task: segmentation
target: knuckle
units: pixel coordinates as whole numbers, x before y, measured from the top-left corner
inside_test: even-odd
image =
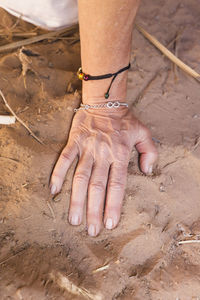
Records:
[[[61,154],[61,156],[60,154],[61,159],[68,160],[70,160],[70,155],[68,151],[64,150]]]
[[[125,188],[125,184],[123,182],[116,180],[111,180],[110,179],[109,186],[112,190],[121,191]]]
[[[74,180],[80,182],[84,182],[88,181],[89,177],[87,173],[83,172],[79,173],[76,173],[74,176]]]
[[[90,185],[90,189],[93,190],[97,191],[102,192],[105,190],[105,184],[101,181],[94,181],[96,182],[91,182]]]
[[[113,156],[113,160],[119,161],[122,163],[120,164],[125,164],[125,163],[127,159],[128,158],[129,158],[131,150],[129,149],[131,149],[130,145],[128,145],[124,143],[118,143],[113,149],[113,153],[112,151]]]

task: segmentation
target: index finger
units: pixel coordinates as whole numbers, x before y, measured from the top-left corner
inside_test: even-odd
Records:
[[[52,173],[50,185],[52,195],[53,194],[58,193],[61,189],[65,176],[70,166],[75,158],[78,154],[78,148],[76,144],[74,143],[68,143],[65,147],[61,153]]]

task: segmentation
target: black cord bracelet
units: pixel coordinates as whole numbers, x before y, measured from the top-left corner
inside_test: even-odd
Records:
[[[104,96],[105,96],[105,99],[108,99],[109,97],[109,93],[111,86],[113,82],[117,76],[119,74],[129,69],[131,65],[129,62],[129,65],[121,69],[115,73],[110,73],[102,75],[94,76],[87,74],[83,73],[82,68],[79,68],[77,75],[80,80],[86,80],[84,81],[93,80],[99,80],[113,77],[111,82],[109,86],[107,91]]]

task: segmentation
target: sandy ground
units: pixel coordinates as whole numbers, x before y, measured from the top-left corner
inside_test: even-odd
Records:
[[[67,299],[138,300],[200,300],[200,243],[178,244],[184,240],[198,240],[200,236],[200,118],[199,83],[173,66],[171,62],[162,56],[135,28],[128,86],[128,100],[135,113],[151,130],[159,152],[159,159],[153,177],[146,177],[138,170],[137,153],[133,150],[129,168],[128,180],[121,221],[117,229],[110,231],[103,229],[98,238],[90,238],[86,232],[85,219],[83,225],[76,227],[68,225],[67,218],[72,178],[76,162],[69,171],[61,194],[54,199],[49,196],[48,183],[52,168],[67,139],[74,108],[78,106],[80,99],[80,83],[76,78],[75,73],[80,64],[80,42],[72,43],[64,39],[43,42],[25,47],[25,54],[19,50],[2,53],[0,57],[0,85],[9,103],[18,115],[45,144],[39,144],[19,123],[9,126],[0,126],[0,299],[33,300]],[[200,2],[193,0],[156,0],[143,0],[136,21],[140,24],[189,65],[200,73]],[[7,32],[15,24],[16,20],[0,9],[1,34]],[[28,32],[38,29],[21,21],[12,30],[18,29]],[[0,115],[9,113],[1,100],[0,105]],[[10,42],[10,35],[6,39],[1,35],[1,44]],[[55,213],[53,217],[50,205]]]

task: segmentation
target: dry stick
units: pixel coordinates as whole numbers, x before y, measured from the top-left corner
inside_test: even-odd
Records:
[[[196,140],[196,141],[194,145],[191,150],[191,152],[195,151],[200,144],[200,138],[199,136]]]
[[[200,240],[187,240],[183,241],[179,241],[178,243],[179,245],[183,244],[196,243],[200,243]]]
[[[168,43],[166,47],[169,48],[180,38],[181,32],[178,32],[174,38]]]
[[[21,119],[17,116],[10,106],[5,98],[5,97],[2,91],[0,89],[0,94],[6,106],[13,115],[18,121],[20,123],[26,128],[32,137],[36,139],[39,143],[44,145],[44,144],[32,131]]]
[[[46,201],[47,205],[51,213],[53,219],[55,222],[56,219],[54,211],[50,203],[49,199],[47,200]]]
[[[12,255],[11,256],[7,258],[2,261],[0,261],[0,265],[1,265],[13,258],[17,256],[26,249],[21,249],[23,250],[19,250],[16,254]]]
[[[0,48],[0,52],[2,52],[8,50],[15,49],[20,47],[38,42],[43,40],[57,37],[65,33],[70,34],[74,32],[74,31],[77,27],[77,25],[76,25],[71,26],[71,27],[56,31],[54,31],[40,35],[37,36],[32,38],[25,39],[21,41],[15,42],[5,45],[1,46]]]
[[[24,32],[25,33],[21,32],[12,32],[11,35],[13,37],[24,37],[24,38],[32,36],[37,36],[37,32],[26,32],[28,33]],[[1,37],[8,37],[9,35],[10,34],[2,33],[0,31]]]
[[[13,161],[18,163],[21,162],[17,159],[12,158],[3,156],[0,156],[0,159],[5,159]]]
[[[171,52],[157,40],[154,36],[150,35],[147,31],[140,26],[136,24],[136,27],[140,33],[141,33],[156,47],[167,57],[174,63],[178,66],[184,71],[191,76],[196,79],[200,79],[200,74],[199,74],[194,70],[184,63]]]
[[[110,264],[107,264],[107,265],[100,267],[92,271],[94,272],[91,273],[95,273],[103,271],[109,268],[110,266]]]
[[[83,298],[94,300],[103,300],[103,299],[102,295],[98,294],[95,294],[84,288],[82,288],[76,285],[70,280],[66,276],[62,275],[62,273],[54,271],[53,270],[50,274],[49,272],[49,278],[55,282],[60,288],[76,296],[80,296]]]
[[[173,67],[175,81],[179,80],[178,79],[178,75],[177,71],[178,73],[177,66],[174,62]],[[177,43],[177,39],[175,39],[174,44],[174,53],[177,58],[178,55],[178,50]],[[176,37],[178,34],[177,32]]]
[[[159,70],[161,69],[157,70],[153,76],[148,82],[144,88],[139,93],[136,97],[135,102],[134,100],[133,106],[136,106],[143,97],[149,88],[151,84],[155,81],[160,74],[161,70]],[[179,33],[177,34],[176,34],[175,38],[172,39],[167,46],[168,47],[169,47],[178,40],[179,36],[180,38],[180,33]],[[164,57],[164,54],[163,55]]]

